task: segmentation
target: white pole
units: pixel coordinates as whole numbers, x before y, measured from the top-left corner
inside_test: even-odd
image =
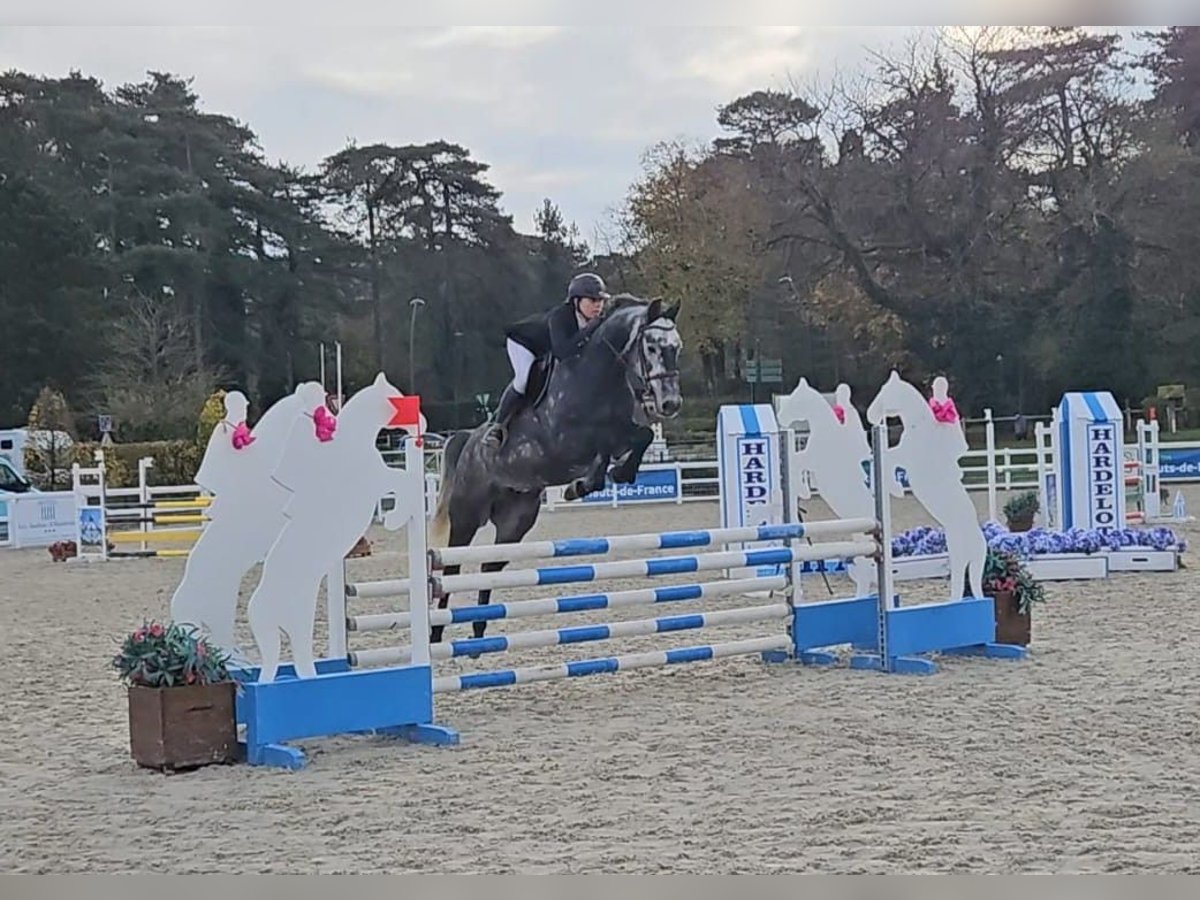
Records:
[[[890,496],[887,483],[891,480],[891,474],[884,471],[885,457],[888,439],[886,420],[874,428],[872,446],[873,476],[876,516],[880,530],[877,582],[878,580],[878,649],[882,669],[887,672],[890,660],[887,620],[894,592],[893,584],[890,509]]]
[[[991,521],[996,521],[998,516],[997,507],[997,485],[996,460],[995,427],[991,409],[987,407],[984,411],[985,422],[986,446],[988,465],[988,503],[989,517]]]
[[[147,472],[153,465],[153,457],[143,457],[138,460],[139,493],[138,491],[139,503],[142,508],[140,518],[142,519],[139,530],[146,532],[152,532],[157,526],[151,500],[151,493],[149,489]],[[143,550],[147,548],[147,544],[143,542],[140,546]]]
[[[326,384],[326,364],[325,343],[320,341],[319,346],[320,357],[319,368],[319,375],[323,390]]]
[[[327,573],[326,586],[326,598],[328,638],[327,654],[329,658],[344,658],[348,655],[347,636],[347,627],[345,561],[343,558]]]
[[[431,666],[429,623],[429,607],[431,596],[427,539],[427,522],[425,498],[424,459],[421,442],[411,433],[406,442],[406,470],[405,491],[395,499],[409,513],[407,521],[410,589],[409,598],[411,632],[412,666]]]
[[[342,360],[342,345],[340,341],[335,342],[336,354],[336,367],[337,411],[340,415],[343,403],[343,383]]]
[[[1147,423],[1139,419],[1137,425],[1137,434],[1139,469],[1142,484],[1143,506],[1147,523],[1162,516],[1159,492],[1160,468],[1159,437],[1159,420],[1153,420]]]

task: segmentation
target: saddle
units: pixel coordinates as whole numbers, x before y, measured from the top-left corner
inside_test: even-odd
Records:
[[[552,354],[547,353],[537,358],[531,367],[527,380],[526,393],[526,408],[530,409],[538,407],[544,399],[557,361]]]

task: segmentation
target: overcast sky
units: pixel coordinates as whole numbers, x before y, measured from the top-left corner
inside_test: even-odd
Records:
[[[542,197],[550,196],[596,250],[596,230],[640,173],[642,152],[658,141],[679,138],[705,142],[716,135],[715,108],[748,91],[866,70],[869,51],[898,47],[912,29],[785,26],[731,27],[534,27],[471,26],[338,28],[328,27],[160,28],[0,27],[0,68],[61,77],[73,68],[101,79],[108,87],[143,78],[153,68],[192,78],[205,110],[231,115],[256,131],[267,157],[310,168],[352,139],[361,144],[379,141],[400,144],[442,139],[460,143],[491,168],[488,174],[518,229],[528,231]]]

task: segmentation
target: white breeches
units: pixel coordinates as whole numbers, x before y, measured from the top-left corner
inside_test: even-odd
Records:
[[[506,342],[507,350],[514,373],[512,384],[517,392],[524,395],[530,370],[535,360],[534,354],[527,348],[510,338]]]

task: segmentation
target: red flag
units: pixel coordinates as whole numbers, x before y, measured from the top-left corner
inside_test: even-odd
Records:
[[[388,427],[407,427],[414,433],[419,434],[420,426],[420,396],[413,396],[404,396],[390,397],[389,399],[395,410],[392,417],[388,423]]]

